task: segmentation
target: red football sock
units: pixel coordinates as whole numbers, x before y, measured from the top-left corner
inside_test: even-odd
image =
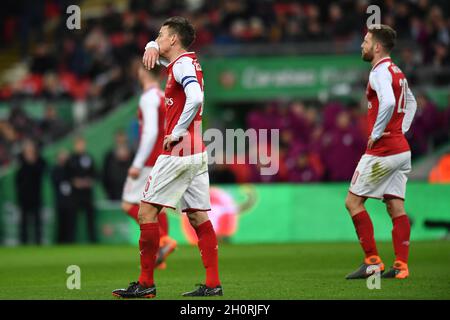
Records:
[[[206,270],[206,286],[211,287],[215,287],[220,285],[218,270],[218,244],[215,232],[212,225],[209,220],[200,225],[195,229],[198,239],[198,245],[203,263]]]
[[[139,279],[139,283],[144,286],[149,287],[154,285],[154,280],[153,278],[155,262],[156,262],[156,257],[159,247],[159,227],[158,223],[148,223],[140,225],[141,232],[139,241],[140,255],[141,271]]]
[[[162,211],[158,214],[158,219],[160,231],[160,236],[161,238],[167,236],[168,234],[168,228],[169,228],[168,224],[168,220],[166,212]]]
[[[137,222],[139,221],[138,219],[139,205],[135,204],[133,204],[129,210],[128,209],[127,214],[131,217]]]
[[[371,219],[367,212],[365,210],[352,217],[352,218],[356,231],[359,241],[365,253],[365,257],[367,258],[374,255],[378,256],[378,254],[374,237],[374,231]]]
[[[408,262],[409,247],[410,237],[410,226],[409,219],[407,215],[403,215],[392,219],[393,223],[392,236],[395,255],[397,260],[401,261],[407,264]]]

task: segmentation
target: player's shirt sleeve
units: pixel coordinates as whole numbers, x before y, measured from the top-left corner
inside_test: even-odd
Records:
[[[182,85],[186,96],[186,101],[179,119],[171,133],[172,138],[176,140],[185,135],[190,125],[197,113],[203,102],[203,93],[197,78],[196,71],[191,58],[187,57],[183,57],[176,62],[173,67],[173,72],[174,78],[178,83]]]
[[[157,59],[157,64],[166,67],[168,66],[170,62],[166,59],[160,56],[158,60]],[[154,48],[158,50],[159,53],[159,46],[157,42],[155,41],[151,41],[146,45],[145,50],[146,50],[149,48]]]
[[[406,96],[406,107],[405,114],[402,125],[402,133],[406,133],[409,129],[413,120],[417,107],[417,103],[413,94],[409,87],[408,88]]]
[[[372,89],[376,91],[379,103],[378,113],[371,135],[372,139],[375,140],[379,139],[382,135],[387,125],[391,118],[394,111],[396,102],[395,97],[392,86],[392,77],[389,71],[381,68],[371,72],[369,78],[370,85]]]
[[[155,90],[155,91],[148,93],[141,97],[139,105],[140,110],[142,115],[142,119],[143,123],[141,136],[137,152],[133,161],[132,166],[138,168],[142,168],[147,160],[155,145],[158,135],[158,110],[160,102],[160,99]]]

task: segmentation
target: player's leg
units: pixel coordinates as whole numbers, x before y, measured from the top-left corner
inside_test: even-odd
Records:
[[[189,173],[186,169],[185,159],[178,157],[159,156],[151,175],[148,178],[144,190],[138,214],[138,219],[141,231],[139,244],[140,248],[141,273],[138,281],[131,283],[127,289],[118,289],[113,291],[113,295],[124,298],[150,298],[156,296],[156,288],[154,285],[153,274],[156,261],[156,256],[159,246],[159,231],[158,214],[163,207],[169,207],[174,209],[177,203],[189,184]]]
[[[198,239],[198,245],[203,264],[206,272],[206,279],[205,284],[190,292],[183,293],[183,296],[204,296],[223,295],[223,291],[220,282],[218,270],[218,244],[216,234],[207,213],[211,208],[209,190],[209,179],[207,163],[207,155],[205,151],[204,153],[195,155],[192,160],[195,165],[192,170],[193,177],[180,202],[182,211],[186,212],[190,223],[197,235]]]
[[[125,212],[138,223],[138,219],[139,205],[134,203],[131,203],[123,200],[121,206],[123,211]]]
[[[371,219],[365,207],[365,202],[368,197],[378,197],[376,183],[369,183],[367,178],[372,174],[373,163],[377,161],[373,156],[364,155],[359,162],[352,179],[349,191],[345,201],[345,206],[351,217],[359,241],[365,255],[364,261],[360,267],[346,277],[348,279],[355,279],[366,278],[375,271],[372,268],[378,267],[380,271],[384,271],[384,266],[378,253],[374,236],[374,231]]]
[[[410,223],[404,207],[404,201],[406,190],[407,176],[411,169],[410,152],[409,152],[393,156],[392,161],[399,163],[399,168],[392,177],[391,181],[386,189],[384,197],[387,211],[391,217],[393,225],[392,234],[392,238],[395,255],[395,261],[392,268],[382,276],[386,278],[396,278],[403,279],[409,276],[408,261],[410,242]]]
[[[156,260],[156,256],[159,248],[159,237],[160,239],[159,231],[158,214],[162,207],[147,203],[141,201],[141,203],[138,215],[141,232],[139,242],[141,266],[141,273],[139,279],[139,283],[146,287],[150,287],[154,285],[153,274]]]
[[[393,199],[386,199],[386,207],[388,212],[391,217],[393,223],[392,238],[395,255],[395,261],[392,268],[387,273],[382,276],[385,278],[396,278],[403,279],[409,276],[408,261],[410,238],[410,222],[404,208],[404,201],[401,199],[391,198]]]
[[[139,246],[141,270],[139,278],[137,282],[132,282],[127,289],[119,289],[113,290],[112,294],[117,297],[124,298],[152,298],[156,296],[156,288],[154,282],[154,271],[156,259],[156,255],[159,247],[159,226],[157,217],[158,213],[161,209],[161,207],[149,203],[141,202],[138,215],[138,219],[140,226],[140,231]]]
[[[364,197],[358,196],[350,192],[349,191],[345,203],[346,208],[350,215],[352,219],[358,238],[358,239],[365,254],[365,259],[370,258],[378,255],[378,253],[374,237],[374,231],[372,222],[370,217],[364,205],[366,198]]]
[[[223,290],[220,282],[218,268],[218,244],[215,232],[211,223],[208,217],[207,211],[193,211],[187,213],[188,218],[191,225],[196,232],[198,239],[198,246],[203,264],[206,272],[206,277],[205,284],[200,286],[193,291],[184,293],[183,296],[208,296],[223,295]]]
[[[139,224],[138,220],[139,204],[145,187],[148,180],[148,178],[151,173],[152,167],[145,167],[141,169],[140,176],[134,179],[129,176],[127,178],[124,185],[122,195],[122,210],[125,212]]]
[[[169,236],[169,224],[166,211],[163,209],[158,215],[159,228],[160,232],[160,243],[156,263],[156,269],[166,269],[166,260],[169,255],[176,249],[177,245],[177,241],[173,239]]]
[[[374,231],[372,222],[369,215],[366,210],[364,204],[367,198],[358,196],[350,192],[349,191],[346,200],[345,205],[352,219],[360,244],[364,252],[365,256],[364,262],[353,272],[346,276],[347,279],[357,279],[366,278],[371,274],[375,272],[377,267],[380,271],[384,271],[384,266],[378,253],[374,236]]]

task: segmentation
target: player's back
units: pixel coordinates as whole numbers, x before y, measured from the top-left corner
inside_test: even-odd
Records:
[[[372,133],[379,113],[380,99],[384,98],[388,95],[387,91],[392,89],[395,99],[395,104],[394,109],[384,131],[387,135],[382,136],[374,145],[372,149],[365,151],[368,154],[383,156],[395,154],[410,150],[409,145],[403,133],[402,129],[406,108],[408,85],[406,78],[400,68],[394,64],[390,58],[384,58],[377,63],[372,69],[370,75],[367,89],[368,109],[368,132]]]
[[[392,86],[396,102],[395,109],[391,118],[385,130],[393,134],[399,134],[403,135],[402,130],[402,125],[405,114],[406,102],[406,94],[408,86],[407,81],[405,76],[398,66],[396,66],[392,61],[388,66],[388,71],[390,72],[392,79]]]

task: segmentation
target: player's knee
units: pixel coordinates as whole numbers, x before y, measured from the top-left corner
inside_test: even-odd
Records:
[[[349,197],[347,197],[345,201],[345,206],[347,210],[347,211],[352,212],[355,208],[357,205],[355,201]]]
[[[355,196],[349,195],[348,195],[345,201],[345,206],[350,215],[353,216],[364,210],[365,210],[364,205],[364,201],[362,200],[363,199]]]
[[[158,222],[157,215],[160,209],[150,204],[145,203],[141,203],[139,210],[138,215],[139,224],[150,223],[154,223]]]
[[[406,215],[403,204],[400,199],[399,201],[387,201],[386,204],[386,209],[391,218],[393,219],[403,215]]]
[[[190,223],[192,227],[196,228],[203,223],[209,220],[208,216],[206,212],[196,211],[198,212],[195,212],[187,213],[188,218]]]

